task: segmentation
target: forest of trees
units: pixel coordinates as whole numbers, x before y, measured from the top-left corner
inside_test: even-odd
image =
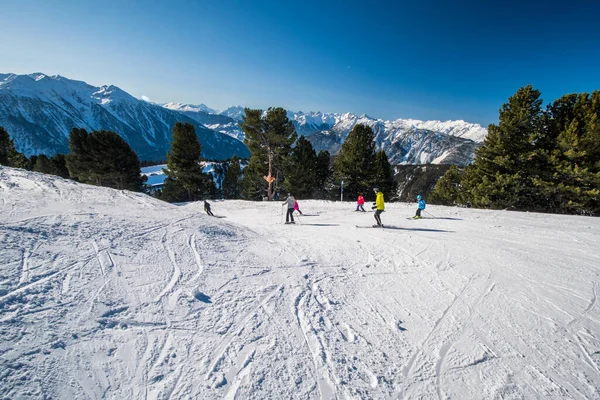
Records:
[[[429,199],[443,204],[499,209],[507,209],[591,215],[600,215],[600,92],[564,95],[543,109],[541,93],[530,85],[518,90],[500,109],[498,125],[490,125],[484,144],[477,150],[474,163],[463,169],[452,168],[440,179]]]
[[[240,125],[245,134],[245,142],[251,153],[250,160],[241,160],[235,155],[229,160],[213,163],[213,174],[203,173],[202,146],[192,125],[178,122],[173,126],[171,148],[166,157],[166,179],[162,189],[152,193],[162,200],[176,202],[215,198],[257,200],[280,198],[289,192],[302,199],[338,199],[343,181],[345,199],[354,199],[360,193],[371,196],[371,189],[377,185],[384,193],[387,201],[411,199],[417,190],[426,195],[439,175],[446,171],[430,194],[429,201],[434,203],[470,207],[595,215],[600,215],[600,92],[565,95],[543,109],[540,91],[528,86],[518,90],[499,111],[499,123],[490,125],[483,145],[477,150],[474,162],[465,168],[454,166],[433,166],[397,172],[400,181],[409,175],[428,174],[429,178],[411,178],[411,187],[398,191],[393,169],[384,151],[376,151],[374,133],[369,126],[358,124],[351,130],[337,155],[333,156],[326,151],[316,152],[304,135],[299,137],[284,108],[270,108],[266,111],[247,109]],[[70,155],[57,154],[51,157],[42,154],[28,158],[17,151],[7,131],[0,126],[0,165],[22,168],[72,179],[85,183],[137,191],[146,190],[137,155],[117,133],[106,131],[87,132],[75,127],[69,135]]]

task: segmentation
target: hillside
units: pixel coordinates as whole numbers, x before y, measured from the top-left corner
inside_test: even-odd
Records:
[[[0,126],[4,126],[14,140],[17,149],[28,156],[41,153],[52,155],[56,153],[68,153],[68,143],[69,133],[73,127],[83,128],[89,131],[98,130],[110,130],[116,132],[126,140],[142,160],[163,160],[170,148],[171,129],[175,122],[187,122],[193,124],[203,148],[202,156],[212,159],[224,159],[236,154],[241,157],[249,156],[248,150],[243,143],[226,135],[209,129],[195,120],[175,111],[137,99],[119,88],[111,85],[96,87],[81,81],[72,80],[61,76],[49,76],[39,73],[27,75],[0,74]]]
[[[295,225],[281,225],[282,209],[280,202],[215,201],[212,209],[219,218],[205,216],[200,203],[170,205],[141,194],[79,184],[72,181],[21,170],[0,167],[0,372],[0,395],[4,398],[34,399],[43,398],[278,398],[301,399],[358,398],[454,399],[527,398],[595,399],[600,389],[600,310],[598,306],[600,220],[593,218],[428,206],[423,220],[407,220],[414,212],[415,204],[389,203],[382,218],[388,229],[356,228],[373,224],[373,214],[354,212],[353,202],[299,201],[304,214]]]

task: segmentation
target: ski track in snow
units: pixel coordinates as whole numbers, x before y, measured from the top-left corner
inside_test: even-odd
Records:
[[[453,219],[404,220],[415,210],[412,204],[388,204],[384,221],[404,229],[355,229],[356,225],[372,224],[372,214],[354,213],[354,203],[301,201],[302,209],[319,217],[301,217],[296,225],[281,225],[280,202],[215,201],[212,207],[227,219],[211,218],[202,213],[202,203],[170,205],[137,193],[100,188],[24,171],[1,168],[0,225],[0,398],[200,398],[207,399],[266,398],[337,399],[395,398],[418,399],[556,398],[583,399],[599,397],[600,387],[600,319],[599,294],[600,221],[591,218],[436,207],[433,213]]]

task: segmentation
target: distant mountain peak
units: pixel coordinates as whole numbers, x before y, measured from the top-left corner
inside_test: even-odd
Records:
[[[196,105],[176,102],[169,102],[161,105],[164,107],[173,110],[181,112],[204,112],[210,114],[217,114],[217,111],[211,108],[204,104],[200,104]]]

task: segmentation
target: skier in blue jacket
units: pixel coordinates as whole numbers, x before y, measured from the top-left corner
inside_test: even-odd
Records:
[[[422,196],[421,195],[417,195],[418,205],[418,207],[416,211],[416,215],[412,218],[417,219],[421,219],[422,217],[420,212],[426,208],[426,203]]]

